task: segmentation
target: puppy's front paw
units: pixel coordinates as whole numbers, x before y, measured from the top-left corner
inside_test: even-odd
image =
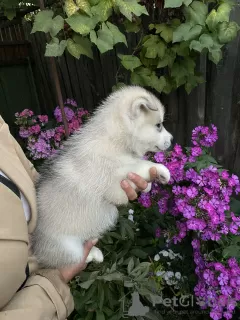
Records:
[[[161,184],[167,184],[169,181],[171,176],[169,170],[163,165],[159,164],[156,166],[157,170],[157,180],[160,181]]]
[[[94,246],[91,250],[86,260],[86,263],[92,262],[92,261],[100,263],[103,262],[104,259],[103,254],[100,249]]]

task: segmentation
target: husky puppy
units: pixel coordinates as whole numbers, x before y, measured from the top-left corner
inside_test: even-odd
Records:
[[[127,178],[128,172],[134,172],[150,182],[149,169],[154,166],[157,170],[158,180],[163,184],[169,183],[170,175],[169,171],[164,165],[142,160],[143,155],[147,152],[155,152],[168,149],[171,145],[172,135],[163,127],[164,113],[164,108],[160,101],[151,93],[138,86],[127,86],[113,93],[105,100],[85,126],[66,141],[63,149],[53,158],[45,162],[40,171],[40,177],[37,183],[37,193],[38,219],[36,228],[31,240],[33,251],[40,265],[50,268],[58,268],[79,263],[83,256],[83,245],[85,241],[101,237],[105,232],[114,226],[118,218],[117,206],[128,204],[128,199],[120,184],[122,180]],[[90,252],[86,262],[94,261],[103,262],[103,254],[95,245]],[[131,182],[129,183],[136,189],[135,185]]]

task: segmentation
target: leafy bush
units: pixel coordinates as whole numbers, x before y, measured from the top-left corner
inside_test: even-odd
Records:
[[[45,56],[61,56],[66,48],[69,53],[78,59],[83,55],[93,59],[92,45],[96,46],[101,54],[113,49],[116,44],[122,43],[127,46],[126,33],[130,32],[139,33],[139,42],[130,55],[117,54],[125,71],[130,70],[130,83],[152,88],[158,92],[170,93],[182,85],[189,94],[193,88],[206,81],[197,70],[197,62],[201,54],[206,54],[210,60],[216,64],[222,59],[222,51],[225,45],[230,42],[236,37],[239,30],[238,24],[230,19],[230,14],[235,5],[234,1],[224,0],[214,0],[210,1],[202,0],[164,0],[157,1],[121,0],[99,0],[83,1],[65,0],[64,6],[54,4],[51,9],[39,12],[36,16],[32,31],[33,33],[39,31],[51,34],[51,40],[46,46]],[[121,81],[125,78],[125,72],[118,71],[116,77],[118,82],[117,86],[122,85]]]

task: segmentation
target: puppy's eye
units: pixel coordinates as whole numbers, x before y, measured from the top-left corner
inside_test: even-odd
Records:
[[[157,127],[160,132],[162,128],[162,124],[161,123],[157,123],[156,126]]]

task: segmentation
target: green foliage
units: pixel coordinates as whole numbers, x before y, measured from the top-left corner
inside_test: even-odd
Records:
[[[176,8],[182,6],[184,3],[187,7],[193,0],[165,0],[165,3],[164,8]]]
[[[101,28],[96,32],[92,30],[90,34],[90,38],[92,42],[96,45],[101,53],[103,53],[112,49],[114,45],[120,42],[123,42],[126,46],[127,44],[125,36],[125,35],[122,34],[117,27],[109,22],[105,23],[102,23]]]
[[[39,31],[51,34],[51,39],[46,48],[45,56],[60,56],[66,50],[77,59],[84,55],[93,59],[92,46],[96,46],[101,54],[111,50],[119,43],[127,44],[125,32],[141,33],[140,41],[132,53],[118,55],[122,68],[130,73],[129,78],[131,83],[152,88],[160,93],[163,92],[167,94],[183,85],[188,94],[197,86],[205,81],[196,69],[196,63],[200,54],[206,54],[211,61],[216,64],[222,59],[222,51],[224,46],[235,38],[240,28],[236,22],[230,20],[230,14],[234,6],[233,2],[226,0],[219,1],[215,0],[208,1],[202,0],[165,0],[160,19],[161,23],[155,23],[153,15],[147,30],[141,22],[148,13],[146,7],[138,0],[65,0],[62,8],[56,9],[53,5],[52,10],[41,11],[36,15],[32,33]],[[0,0],[9,11],[19,1],[13,0]],[[208,3],[214,2],[213,10],[209,10]],[[123,78],[119,70],[117,76],[121,82]]]
[[[72,291],[74,296],[76,313],[74,318],[79,319],[79,318],[86,319],[90,318],[94,320],[101,319],[122,319],[124,310],[123,303],[127,306],[131,301],[131,294],[134,292],[139,292],[140,296],[145,300],[145,304],[149,303],[151,296],[155,295],[154,291],[160,290],[161,286],[151,277],[149,273],[152,266],[152,262],[148,258],[149,253],[154,252],[151,247],[152,237],[151,233],[145,236],[145,244],[139,244],[140,239],[140,234],[136,227],[136,223],[134,223],[127,218],[127,208],[120,210],[120,218],[115,230],[107,233],[101,240],[99,244],[104,253],[104,262],[100,264],[91,264],[86,272],[82,272],[71,284]],[[140,220],[145,219],[145,213],[137,218],[139,224]]]
[[[76,34],[73,38],[74,39],[68,39],[67,46],[67,48],[70,54],[74,56],[75,58],[79,59],[82,54],[92,59],[93,59],[92,46],[92,45],[88,38],[84,37],[81,36]]]
[[[145,36],[137,48],[137,56],[143,65],[137,68],[133,67],[130,69],[126,67],[127,70],[131,70],[131,81],[132,83],[153,88],[159,92],[169,93],[183,85],[188,94],[197,86],[205,81],[203,77],[196,71],[196,64],[199,54],[203,53],[207,53],[209,59],[216,64],[222,59],[222,49],[224,45],[232,41],[237,35],[239,28],[236,22],[229,22],[229,16],[233,6],[230,2],[222,2],[214,7],[209,13],[207,4],[202,1],[177,1],[165,0],[165,8],[179,8],[183,16],[183,20],[171,18],[165,23],[149,25],[149,30],[151,34]],[[125,56],[121,56],[122,62]],[[161,73],[163,76],[158,77]]]
[[[144,306],[149,306],[150,310],[142,319],[162,319],[159,311],[154,309],[153,302],[161,301],[161,296],[165,294],[165,285],[161,276],[154,276],[159,271],[169,270],[169,259],[162,258],[161,261],[154,261],[153,258],[157,252],[163,249],[165,239],[155,239],[155,231],[158,226],[169,226],[169,230],[175,232],[173,221],[173,217],[166,215],[159,215],[158,209],[154,207],[148,209],[144,209],[137,203],[133,203],[127,208],[120,208],[120,217],[115,229],[105,234],[98,244],[104,254],[104,261],[100,264],[91,263],[88,268],[71,282],[71,288],[75,302],[75,312],[70,319],[90,319],[94,320],[101,319],[124,319],[129,308],[132,302],[132,294],[137,291]],[[193,271],[192,259],[189,258],[192,253],[191,245],[189,241],[184,246],[184,254],[181,255],[186,257],[186,261],[177,259],[171,261],[171,270],[181,272],[183,277]],[[183,280],[176,291],[169,294],[186,294],[190,292],[187,284]],[[129,208],[134,208],[134,221],[128,220],[128,212]],[[137,318],[128,315],[128,319],[133,320]],[[181,253],[181,246],[175,248]]]
[[[57,57],[62,55],[67,45],[67,41],[65,40],[63,40],[59,42],[59,39],[57,38],[53,38],[51,42],[46,45],[46,49],[45,56],[51,57],[52,56]]]

